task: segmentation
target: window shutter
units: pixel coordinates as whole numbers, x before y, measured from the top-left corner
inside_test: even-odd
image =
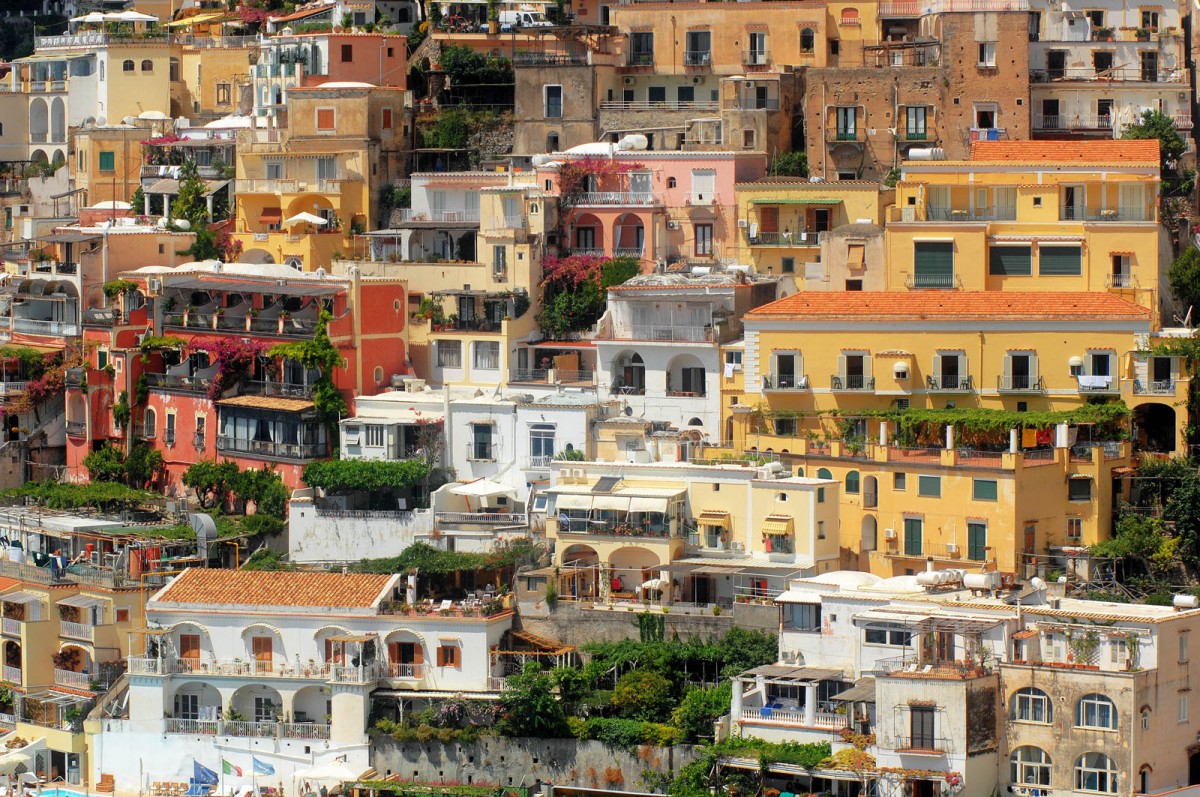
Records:
[[[1032,247],[1021,247],[997,246],[989,249],[989,274],[1007,276],[1027,276],[1032,274]]]
[[[437,649],[437,666],[442,667],[446,666],[446,646],[439,646]]]
[[[914,282],[917,287],[951,287],[953,283],[953,242],[917,242],[914,248]]]
[[[837,362],[837,371],[840,378],[844,379],[847,371],[846,364],[846,356],[843,354],[839,354]]]
[[[942,374],[942,367],[941,363],[942,357],[941,355],[935,354],[933,358],[932,369],[932,374],[935,378],[940,379]]]
[[[868,354],[864,354],[862,357],[864,379],[870,379],[873,373],[872,369],[873,363],[873,358]]]
[[[1012,354],[1005,354],[1003,364],[1003,375],[1006,381],[1011,378],[1012,370]]]
[[[1039,251],[1039,274],[1047,276],[1079,276],[1082,272],[1081,248],[1076,246],[1066,247],[1041,247]]]
[[[1031,383],[1036,381],[1039,375],[1038,360],[1036,353],[1031,353],[1029,356],[1029,372]]]
[[[413,648],[413,664],[420,665],[424,663],[423,650],[423,645],[418,643],[414,643]]]

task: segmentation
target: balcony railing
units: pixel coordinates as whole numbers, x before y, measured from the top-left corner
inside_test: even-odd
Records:
[[[646,206],[660,204],[654,194],[650,192],[599,191],[595,192],[585,192],[580,197],[577,206]]]
[[[493,525],[514,526],[525,525],[525,516],[521,514],[507,513],[481,512],[436,512],[435,519],[438,523],[450,525]]]
[[[293,739],[326,740],[330,738],[330,725],[322,723],[309,722],[311,723],[279,723],[277,727],[279,737],[283,739]]]
[[[11,396],[24,392],[28,383],[24,381],[9,381],[7,382],[0,382],[0,396]]]
[[[756,50],[742,51],[742,64],[748,66],[764,66],[770,64],[770,57],[768,51]]]
[[[1110,288],[1123,289],[1133,288],[1137,285],[1132,274],[1110,274],[1106,279],[1106,286]]]
[[[409,209],[401,209],[394,211],[399,217],[400,222],[470,223],[478,223],[480,219],[480,212],[478,208],[459,210],[434,210],[424,211]]]
[[[23,621],[7,617],[0,619],[0,628],[3,634],[13,636],[20,636],[23,626]]]
[[[206,720],[169,718],[165,720],[166,724],[165,732],[171,734],[206,735],[218,735],[221,723],[216,720]]]
[[[1184,73],[1180,70],[1143,68],[1138,65],[1128,67],[1116,67],[1105,70],[1098,70],[1092,67],[1083,67],[1030,70],[1030,81],[1036,83],[1067,81],[1125,82],[1182,83]]]
[[[651,112],[684,111],[717,111],[719,107],[718,102],[701,100],[683,101],[676,100],[646,101],[607,100],[601,102],[601,111],[638,111]]]
[[[55,684],[82,689],[87,689],[92,680],[92,675],[85,673],[55,668],[54,673]]]
[[[329,680],[336,683],[361,684],[368,684],[378,680],[380,676],[379,668],[375,665],[368,665],[356,666],[335,664],[331,665]]]
[[[286,382],[249,380],[244,383],[245,387],[244,392],[269,396],[279,396],[301,398],[309,398],[313,396],[314,386],[306,384]]]
[[[413,679],[419,679],[425,676],[425,669],[423,664],[409,663],[389,663],[385,665],[385,676],[390,678]]]
[[[548,383],[549,373],[549,369],[527,369],[515,368],[509,370],[509,383],[520,383],[543,384]]]
[[[1064,221],[1111,222],[1123,222],[1134,221],[1141,222],[1154,220],[1153,215],[1147,212],[1145,208],[1102,209],[1099,213],[1089,213],[1085,209],[1068,206],[1062,206],[1060,213],[1060,219]]]
[[[254,194],[277,194],[318,193],[328,195],[339,195],[342,191],[342,183],[360,183],[358,179],[344,178],[307,180],[260,178],[241,178],[234,181],[237,193]]]
[[[905,287],[912,289],[953,289],[960,286],[960,281],[955,274],[917,274],[906,278]]]
[[[623,526],[619,524],[615,528],[613,522],[580,518],[564,518],[560,516],[555,519],[558,533],[629,537],[636,537],[666,539],[672,536],[670,525],[666,523],[654,523],[637,526]]]
[[[521,67],[567,66],[582,66],[588,64],[588,54],[553,53],[529,51],[527,52],[516,52],[513,56],[513,65]]]
[[[684,51],[684,66],[693,67],[707,67],[712,65],[712,55],[710,50],[700,50],[698,51]]]
[[[896,750],[904,752],[921,754],[940,755],[950,752],[952,748],[952,740],[927,736],[897,736],[895,740]]]
[[[217,437],[217,449],[224,452],[244,453],[253,456],[257,455],[281,459],[306,460],[327,456],[327,447],[322,444],[288,444],[269,441],[249,440],[221,435]]]
[[[227,721],[224,724],[224,734],[230,736],[256,738],[272,738],[276,737],[278,722]]]
[[[95,626],[89,624],[60,620],[60,636],[90,642],[94,641],[95,631]]]
[[[627,58],[627,66],[636,67],[653,67],[655,63],[654,53],[650,52],[630,52]]]
[[[641,247],[629,248],[623,247],[619,247],[613,249],[613,256],[619,258],[626,258],[641,259],[643,256],[643,248]]]
[[[997,379],[997,389],[1001,392],[1045,392],[1044,379],[1039,375],[999,375]]]
[[[825,132],[827,142],[864,142],[866,137],[864,128],[841,128],[834,125],[827,125]]]
[[[848,720],[846,715],[820,711],[815,712],[810,721],[806,718],[804,708],[743,707],[741,717],[743,722],[767,722],[775,724],[782,724],[793,725],[800,727],[825,729],[833,731],[838,731],[848,727]]]
[[[831,375],[831,389],[845,391],[873,391],[875,388],[875,378],[866,376],[849,374],[851,375]]]
[[[1119,381],[1116,377],[1108,375],[1102,376],[1083,376],[1077,377],[1079,393],[1093,395],[1116,394],[1120,393]]]
[[[1110,130],[1112,126],[1112,116],[1078,116],[1042,115],[1033,117],[1033,126],[1035,130]]]
[[[80,328],[78,324],[71,322],[21,318],[13,318],[13,330],[20,333],[61,337],[72,337],[80,334]]]
[[[528,220],[526,216],[522,215],[509,216],[505,215],[500,223],[503,229],[522,230],[528,228]]]
[[[623,329],[614,329],[607,339],[622,340],[669,341],[692,342],[710,342],[714,340],[712,327],[686,326],[664,326],[633,324]]]
[[[1007,207],[963,209],[957,208],[927,207],[925,214],[927,221],[976,222],[983,221],[1015,221],[1017,216],[1015,206]]]
[[[17,685],[22,685],[22,672],[21,668],[4,665],[2,669],[2,676],[4,681]]]
[[[973,390],[973,377],[969,375],[962,376],[954,375],[926,376],[926,389],[930,391],[945,392],[969,392]]]
[[[804,374],[796,375],[798,374],[781,375],[769,374],[763,376],[763,390],[770,390],[802,391],[810,389],[808,376]]]
[[[1133,382],[1133,393],[1136,395],[1174,395],[1176,392],[1176,383],[1174,379],[1153,380],[1145,381],[1135,379]]]
[[[791,232],[765,231],[758,231],[748,240],[751,246],[792,248],[805,247],[814,247],[819,246],[824,234],[816,232],[804,231]]]
[[[575,247],[571,247],[569,251],[571,256],[590,257],[606,257],[605,249],[600,248]]]
[[[553,456],[531,456],[525,458],[525,469],[537,469],[541,470],[548,469],[553,460]]]

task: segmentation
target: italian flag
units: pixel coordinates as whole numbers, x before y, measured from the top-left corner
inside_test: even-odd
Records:
[[[242,776],[242,769],[228,761],[229,760],[222,759],[222,770],[223,774],[230,775]]]

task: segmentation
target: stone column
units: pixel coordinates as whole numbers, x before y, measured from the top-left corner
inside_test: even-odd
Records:
[[[804,716],[804,724],[810,727],[815,726],[816,722],[817,698],[817,683],[807,683],[804,685],[805,693]]]

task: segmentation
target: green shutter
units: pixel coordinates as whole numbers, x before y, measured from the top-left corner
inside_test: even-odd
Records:
[[[986,525],[981,523],[968,523],[967,529],[968,533],[968,559],[975,561],[983,561],[986,557]]]
[[[989,271],[990,275],[1015,276],[1028,276],[1032,274],[1032,248],[1027,246],[1021,247],[997,246],[989,249]]]
[[[924,497],[930,497],[941,498],[941,480],[939,476],[918,475],[918,495]]]
[[[973,479],[973,496],[974,500],[996,501],[998,492],[997,481],[984,479]]]
[[[109,151],[101,151],[99,154],[99,171],[115,171],[115,152]]]
[[[922,528],[923,524],[921,519],[911,518],[904,518],[904,551],[906,556],[920,556],[922,553]]]
[[[941,288],[953,288],[953,242],[919,242],[915,244],[914,261],[914,287]]]
[[[1081,247],[1045,247],[1039,248],[1039,274],[1046,276],[1076,276],[1081,275],[1082,271]]]

